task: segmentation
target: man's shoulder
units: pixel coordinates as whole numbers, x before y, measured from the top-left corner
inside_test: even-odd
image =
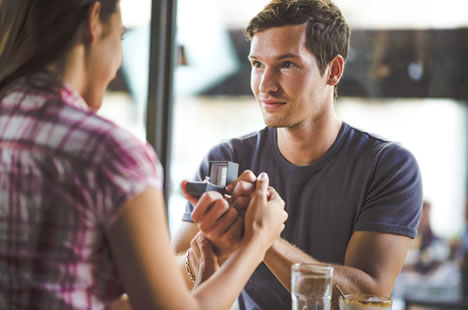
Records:
[[[268,143],[269,136],[272,134],[272,129],[266,128],[256,131],[240,136],[224,140],[210,150],[210,154],[215,156],[219,154],[229,154],[234,157],[242,156],[243,157],[248,156],[259,149],[265,147]]]
[[[385,145],[389,143],[393,143],[393,142],[386,138],[377,134],[359,128],[355,126],[349,125],[347,125],[348,128],[347,133],[347,137],[353,141],[355,144],[356,142],[360,143],[378,145]]]
[[[377,155],[385,153],[397,154],[410,153],[401,143],[397,141],[393,141],[380,135],[363,130],[357,128],[353,126],[347,125],[348,127],[346,138],[348,144],[352,147],[361,152],[369,152],[374,154],[372,155]]]
[[[410,150],[397,141],[393,141],[380,136],[376,134],[371,133],[349,126],[348,141],[348,148],[346,152],[348,156],[353,153],[355,154],[358,160],[370,163],[374,163],[374,165],[382,168],[386,167],[392,169],[389,167],[405,167],[412,171],[417,172],[419,168],[415,157]]]

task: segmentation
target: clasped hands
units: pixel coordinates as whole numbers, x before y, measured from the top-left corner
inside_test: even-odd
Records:
[[[287,214],[284,210],[284,202],[274,188],[270,187],[268,177],[265,173],[259,174],[258,179],[252,171],[246,170],[232,183],[227,186],[225,195],[212,191],[203,194],[199,199],[188,194],[185,190],[187,182],[182,182],[181,186],[185,197],[195,206],[192,216],[193,221],[197,224],[200,231],[191,241],[190,256],[189,263],[197,279],[201,283],[217,270],[220,263],[241,246],[242,242],[246,242],[256,234],[261,234],[264,241],[265,251],[279,235],[284,228],[284,223],[287,218]]]

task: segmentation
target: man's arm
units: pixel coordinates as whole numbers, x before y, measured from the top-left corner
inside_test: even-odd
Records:
[[[386,296],[390,295],[395,281],[403,265],[411,239],[405,236],[393,234],[361,231],[353,233],[347,247],[344,266],[334,265],[334,282],[346,293],[360,292]],[[290,290],[290,266],[295,263],[328,263],[318,261],[283,239],[277,239],[266,253],[264,262],[286,289]],[[252,172],[247,170],[234,182],[227,188],[233,198],[233,206],[241,212],[246,208],[254,187],[255,178]],[[334,296],[338,296],[337,292]]]
[[[372,232],[355,232],[351,238],[346,251],[344,265],[335,265],[334,282],[346,293],[360,292],[380,295],[389,296],[397,276],[402,267],[411,239],[405,236]],[[327,263],[318,261],[282,239],[277,239],[267,252],[264,261],[273,273],[286,288],[290,291],[290,268],[293,263],[303,262],[314,263]],[[228,191],[232,191],[234,199],[231,204],[241,213],[245,212],[254,184],[254,175],[249,171],[245,171],[238,180],[228,187]],[[178,238],[179,242],[175,245],[183,245],[188,249],[190,241]],[[218,238],[223,235],[219,233]]]
[[[334,285],[337,284],[344,293],[362,292],[377,295],[390,296],[395,281],[403,265],[407,251],[409,247],[411,238],[404,236],[391,234],[371,232],[354,232],[351,238],[346,251],[344,265],[334,265]],[[290,291],[290,268],[293,263],[323,263],[311,257],[286,241],[282,239],[277,239],[266,253],[264,261],[271,271],[286,288]],[[339,296],[336,291],[333,296]]]

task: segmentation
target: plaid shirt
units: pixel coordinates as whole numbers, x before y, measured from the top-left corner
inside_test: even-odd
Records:
[[[161,188],[162,184],[162,168],[152,149],[124,130],[90,110],[78,93],[66,85],[59,85],[57,92],[45,91],[41,81],[50,79],[50,73],[43,72],[22,79],[12,86],[0,102],[0,309],[102,309],[123,293],[105,236],[105,230],[118,215],[123,204],[131,197],[149,187]]]

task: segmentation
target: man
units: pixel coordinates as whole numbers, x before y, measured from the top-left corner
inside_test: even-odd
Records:
[[[284,200],[289,217],[281,238],[274,242],[259,267],[249,281],[239,299],[240,309],[290,309],[290,266],[295,262],[328,263],[335,267],[334,282],[346,293],[359,292],[389,296],[396,278],[402,267],[411,239],[415,237],[422,203],[421,177],[414,157],[401,146],[353,128],[339,119],[334,110],[336,88],[342,75],[349,47],[350,31],[338,8],[328,0],[274,0],[250,21],[246,31],[252,42],[249,57],[252,66],[251,87],[261,109],[267,129],[215,146],[208,154],[198,172],[197,179],[202,180],[208,173],[208,161],[213,160],[229,160],[239,163],[240,172],[246,170],[235,183],[227,187],[233,207],[197,205],[197,209],[207,210],[213,223],[200,228],[218,249],[220,256],[229,255],[236,242],[242,222],[242,214],[257,175],[264,170],[270,175],[270,183]],[[191,220],[192,205],[188,205],[183,224],[174,240],[176,251],[185,251],[198,230]],[[193,254],[188,266],[199,264]]]

